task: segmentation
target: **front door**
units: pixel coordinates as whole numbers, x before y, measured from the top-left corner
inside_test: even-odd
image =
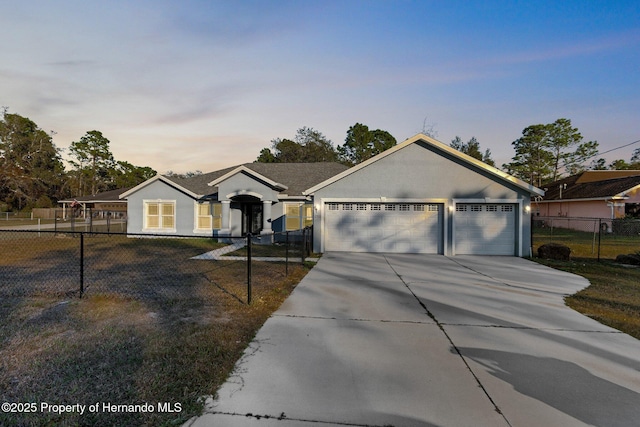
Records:
[[[246,203],[242,205],[242,234],[245,235],[248,233],[257,234],[261,231],[262,227],[262,203]]]

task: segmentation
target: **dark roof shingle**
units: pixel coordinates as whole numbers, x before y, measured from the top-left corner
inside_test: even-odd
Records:
[[[188,178],[166,177],[176,184],[196,194],[204,196],[215,194],[216,189],[208,184],[241,166],[245,167],[275,182],[285,185],[289,187],[281,192],[291,196],[301,196],[303,191],[348,169],[348,167],[338,163],[320,162],[318,163],[247,163]]]

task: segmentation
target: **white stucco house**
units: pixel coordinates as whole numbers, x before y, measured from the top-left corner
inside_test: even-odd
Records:
[[[267,236],[273,233],[313,225],[314,252],[341,251],[406,253],[467,254],[529,256],[531,246],[531,198],[544,195],[543,191],[427,136],[419,134],[352,168],[334,163],[249,163],[186,179],[177,179],[159,175],[120,195],[128,201],[128,232],[189,235],[238,236],[249,233]]]

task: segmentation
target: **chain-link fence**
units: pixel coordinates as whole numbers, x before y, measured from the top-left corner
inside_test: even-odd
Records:
[[[538,247],[546,243],[559,243],[569,247],[573,257],[613,259],[622,254],[635,254],[640,252],[640,219],[620,219],[561,217],[533,217],[533,250],[536,255]]]
[[[123,233],[127,233],[127,219],[126,212],[114,211],[96,210],[88,209],[83,211],[83,215],[79,216],[66,214],[62,209],[42,209],[50,214],[46,215],[34,215],[38,209],[34,209],[33,213],[4,213],[0,214],[0,228],[15,229],[36,229],[40,231],[47,230],[53,230],[57,232],[71,231],[72,232],[90,232]]]
[[[250,302],[252,293],[259,297],[261,286],[287,277],[291,263],[301,264],[310,254],[311,229],[295,232],[279,233],[263,236],[231,237],[207,237],[148,235],[58,230],[0,230],[0,296],[44,296],[81,297],[85,295],[112,294],[149,300],[160,298],[179,298],[214,287],[234,295],[239,301]]]

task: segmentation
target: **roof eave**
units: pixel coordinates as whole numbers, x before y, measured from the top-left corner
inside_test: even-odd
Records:
[[[162,175],[158,174],[144,182],[122,194],[118,197],[121,199],[124,199],[143,188],[158,180],[196,199],[202,197],[204,194],[197,194],[190,190],[178,184],[166,177]]]
[[[239,173],[245,172],[247,174],[265,182],[271,186],[275,189],[279,191],[283,191],[288,189],[288,186],[274,181],[268,178],[261,174],[250,169],[243,165],[241,165],[224,175],[207,184],[209,186],[216,186],[220,183],[233,176]]]

